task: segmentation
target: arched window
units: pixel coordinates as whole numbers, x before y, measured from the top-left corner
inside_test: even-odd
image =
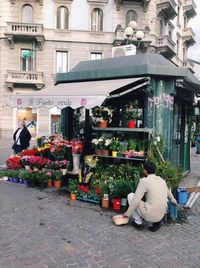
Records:
[[[126,14],[126,27],[129,25],[130,21],[136,21],[137,23],[137,13],[135,11],[131,10],[129,10]]]
[[[30,5],[27,4],[23,6],[22,9],[22,23],[33,23],[33,7]]]
[[[62,6],[58,8],[57,11],[57,29],[68,29],[68,28],[69,12],[67,8]]]
[[[92,10],[91,19],[91,30],[94,31],[103,31],[103,13],[101,9],[97,8],[96,8]]]

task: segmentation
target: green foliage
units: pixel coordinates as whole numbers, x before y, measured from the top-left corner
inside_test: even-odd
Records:
[[[60,170],[56,170],[53,172],[53,176],[54,180],[59,181],[61,181],[62,176],[62,172]]]
[[[182,179],[182,169],[179,167],[175,167],[168,161],[164,162],[166,163],[157,163],[156,166],[156,175],[157,175],[163,178],[166,182],[168,186],[169,187],[173,188],[178,186]]]
[[[9,170],[0,170],[0,177],[9,177]]]
[[[28,179],[29,178],[29,174],[30,174],[26,169],[22,169],[19,171],[18,178],[21,179]]]
[[[78,183],[79,182],[75,179],[70,179],[69,182],[69,188],[71,193],[77,193]]]

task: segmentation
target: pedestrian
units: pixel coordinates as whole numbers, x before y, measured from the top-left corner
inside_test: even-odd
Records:
[[[17,130],[14,132],[13,137],[14,143],[12,147],[12,150],[13,148],[15,154],[17,154],[21,152],[25,149],[29,147],[30,143],[31,135],[26,126],[24,121],[20,121],[18,125],[19,126]]]
[[[141,179],[139,183],[135,193],[128,194],[128,199],[129,207],[127,211],[122,215],[125,217],[129,217],[129,219],[132,215],[134,220],[132,224],[136,229],[141,230],[143,229],[143,225],[142,220],[144,219],[146,222],[151,223],[152,226],[149,227],[149,230],[155,232],[160,228],[162,219],[167,212],[167,207],[168,198],[172,203],[177,204],[177,202],[168,188],[165,180],[160,177],[155,175],[155,165],[151,162],[147,162],[143,164],[145,171],[145,177]],[[142,201],[143,197],[145,197],[145,201]]]

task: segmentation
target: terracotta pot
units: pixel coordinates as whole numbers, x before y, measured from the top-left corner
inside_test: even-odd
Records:
[[[75,193],[71,193],[71,200],[74,201],[76,200],[76,194]]]
[[[47,187],[52,187],[53,185],[53,181],[50,179],[48,179],[47,182]]]
[[[109,156],[109,150],[104,149],[102,150],[101,151],[102,155],[105,156]]]
[[[102,197],[102,207],[107,208],[109,208],[109,199],[107,198]]]
[[[136,122],[134,120],[130,120],[129,122],[128,120],[128,128],[136,128]]]
[[[108,124],[108,120],[104,120],[100,122],[99,121],[98,127],[101,128],[107,128]]]
[[[102,150],[98,149],[97,148],[95,152],[96,154],[97,155],[102,155]]]
[[[61,188],[61,181],[54,181],[54,187],[57,188]]]

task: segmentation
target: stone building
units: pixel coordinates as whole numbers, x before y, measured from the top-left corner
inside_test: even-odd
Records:
[[[0,10],[0,133],[1,137],[9,136],[17,126],[17,122],[22,119],[26,120],[33,136],[52,134],[59,131],[60,110],[53,108],[49,110],[45,109],[20,108],[20,106],[13,109],[3,106],[3,99],[5,95],[36,91],[53,85],[56,73],[64,73],[69,71],[81,61],[107,58],[128,53],[125,46],[121,48],[120,46],[132,43],[137,46],[137,53],[154,52],[162,55],[180,67],[193,68],[193,63],[187,60],[187,49],[195,43],[195,35],[193,31],[188,25],[189,20],[196,15],[194,0],[139,0],[135,1],[127,0],[2,0]],[[125,37],[124,30],[132,20],[137,22],[137,31],[142,31],[145,35],[139,42],[136,35]]]

